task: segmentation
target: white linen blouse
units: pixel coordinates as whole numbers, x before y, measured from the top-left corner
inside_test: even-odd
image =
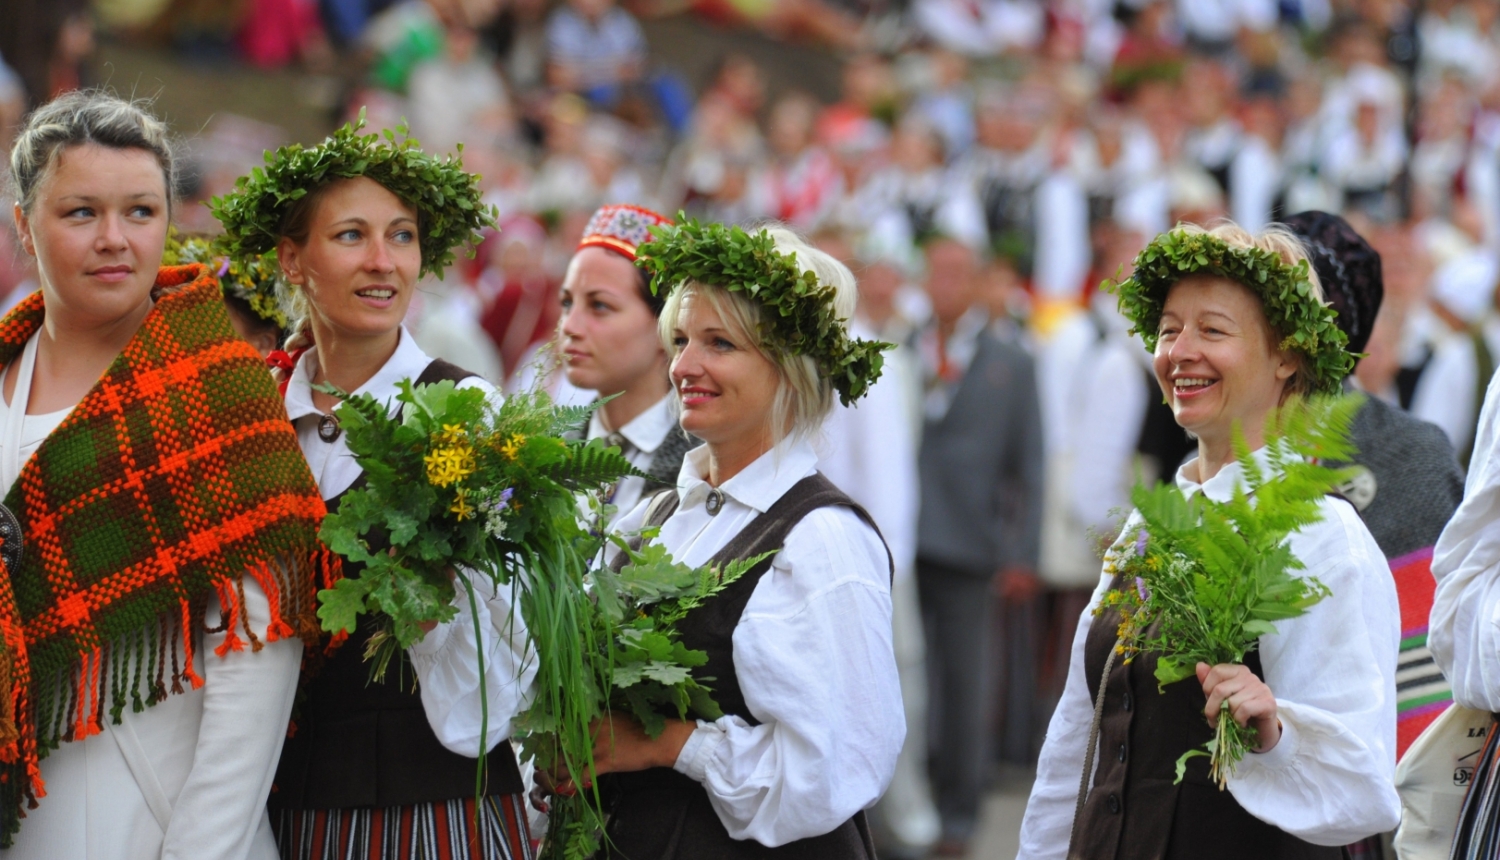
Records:
[[[472,618],[477,614],[483,639],[486,695],[489,719],[485,732],[486,752],[509,736],[511,720],[528,704],[537,663],[518,607],[509,588],[496,592],[484,575],[472,577],[478,599],[477,612],[471,615],[467,593],[459,587],[453,601],[460,613],[407,649],[418,679],[418,688],[430,726],[444,747],[460,755],[478,758],[482,720],[478,666],[479,647]],[[350,487],[362,472],[342,433],[331,443],[319,438],[317,426],[322,413],[312,402],[311,380],[317,371],[316,347],[301,355],[284,395],[288,413],[324,500],[332,499]],[[401,407],[395,399],[401,379],[417,379],[431,361],[403,326],[396,351],[381,369],[354,393],[386,398],[392,415]],[[494,386],[478,376],[457,383],[459,388],[479,388],[495,399],[501,396]]]
[[[1314,845],[1337,846],[1396,828],[1401,808],[1393,785],[1395,758],[1395,672],[1400,634],[1396,591],[1385,558],[1350,504],[1326,497],[1320,505],[1324,519],[1290,536],[1291,550],[1307,566],[1303,575],[1318,578],[1332,593],[1302,616],[1277,623],[1278,632],[1259,639],[1264,680],[1276,696],[1283,736],[1271,751],[1247,755],[1228,782],[1228,789],[1246,812]],[[1066,687],[1049,726],[1022,827],[1019,860],[1066,858],[1094,707],[1084,673],[1084,648],[1095,610],[1111,579],[1103,573],[1075,633]],[[1178,471],[1177,484],[1186,494],[1201,492],[1213,500],[1229,500],[1243,470],[1233,462],[1201,486],[1188,477],[1195,460]],[[1127,536],[1141,520],[1133,511],[1124,531]],[[1255,455],[1264,463],[1264,448]]]
[[[195,664],[204,686],[174,695],[138,714],[126,707],[117,726],[106,717],[98,734],[78,742],[65,742],[40,763],[47,794],[36,809],[28,811],[11,848],[0,853],[5,858],[116,860],[276,860],[278,853],[265,810],[294,697],[303,646],[296,637],[268,643],[260,650],[229,651],[222,659],[213,653],[227,633],[207,633],[196,647]],[[72,410],[20,417],[18,434],[4,433],[0,449],[18,446],[17,465],[24,463]],[[245,613],[252,629],[264,630],[270,619],[268,600],[253,577],[244,578]],[[0,400],[0,428],[11,428],[12,406]],[[209,618],[218,617],[218,599],[213,596],[206,611]],[[0,497],[9,492],[13,474],[0,487]]]
[[[1500,711],[1500,426],[1500,386],[1495,378],[1488,385],[1466,482],[1464,498],[1436,545],[1431,568],[1437,583],[1429,624],[1429,646],[1438,666],[1452,684],[1454,700],[1465,706],[1491,712]]]
[[[758,727],[732,715],[698,725],[677,758],[674,768],[704,785],[711,803],[730,836],[774,847],[830,832],[879,798],[891,779],[906,730],[892,640],[889,560],[879,537],[848,508],[828,507],[812,511],[791,531],[771,567],[757,583],[732,636],[734,665],[741,690]],[[789,441],[766,453],[719,487],[726,499],[716,517],[706,511],[708,451],[705,445],[687,453],[677,482],[681,505],[662,527],[659,538],[676,560],[697,567],[706,563],[801,479],[815,473],[817,455],[808,441]],[[649,503],[644,502],[620,521],[621,532],[639,530]]]
[[[649,469],[657,451],[677,424],[674,394],[669,393],[616,431],[632,447],[625,457],[632,465],[643,472]],[[646,487],[646,479],[634,475],[620,480],[609,502],[617,508],[612,526],[618,522],[638,504]],[[587,428],[587,440],[608,438],[611,434],[605,426],[601,409],[594,411]]]

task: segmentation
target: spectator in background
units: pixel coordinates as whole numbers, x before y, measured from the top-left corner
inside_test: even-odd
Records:
[[[14,136],[26,111],[25,91],[20,78],[4,61],[4,57],[0,55],[0,151],[9,151]]]
[[[643,79],[646,69],[646,44],[644,35],[636,19],[612,0],[568,0],[552,13],[547,23],[548,81],[556,89],[582,94],[592,102],[603,105],[611,104],[618,99],[620,90]]]
[[[926,54],[926,76],[929,80],[919,90],[907,111],[907,116],[923,119],[940,135],[947,158],[951,160],[961,157],[969,150],[974,138],[974,95],[969,80],[969,64],[960,53],[938,49]]]
[[[1038,324],[1046,332],[1057,307],[1072,307],[1089,267],[1088,199],[1083,187],[1062,160],[1067,150],[1059,144],[1058,128],[1052,123],[1057,105],[1056,93],[1037,80],[1010,90],[992,90],[980,98],[977,145],[961,167],[978,196],[986,223],[989,248],[1014,261],[1019,274],[1029,282],[1042,308]]]
[[[924,430],[918,458],[921,502],[917,536],[917,577],[927,638],[935,728],[932,772],[942,826],[939,856],[962,856],[972,840],[989,760],[986,713],[992,687],[987,667],[994,593],[1017,598],[1035,589],[1042,490],[1042,441],[1032,358],[1019,346],[999,340],[989,331],[989,314],[978,301],[976,249],[941,234],[923,246],[927,267],[926,288],[934,316],[916,339],[924,376]]]
[[[1009,52],[1033,49],[1041,43],[1046,30],[1046,12],[1044,4],[1025,0],[917,0],[912,8],[916,24],[923,33],[945,49],[976,57],[989,57]]]
[[[1333,136],[1322,158],[1324,172],[1333,186],[1344,197],[1341,209],[1361,211],[1374,220],[1386,222],[1396,219],[1398,203],[1393,186],[1405,166],[1408,147],[1400,125],[1382,121],[1382,103],[1371,94],[1361,93],[1356,95],[1352,124]]]
[[[892,593],[893,644],[900,676],[907,731],[892,783],[874,811],[871,822],[882,856],[921,857],[937,843],[941,830],[927,774],[926,732],[927,678],[920,606],[914,570],[918,505],[917,444],[914,400],[909,385],[915,383],[909,347],[900,346],[885,355],[885,369],[866,397],[851,407],[836,405],[823,429],[825,444],[818,461],[818,469],[871,514],[890,548],[895,565]],[[886,337],[870,315],[868,268],[859,281],[860,298],[849,328],[852,336],[876,340]],[[848,239],[839,231],[826,231],[816,238],[817,247],[846,264],[858,265]],[[878,315],[888,307],[889,297],[874,297]],[[877,276],[876,290],[884,284]]]
[[[753,206],[762,216],[786,223],[800,230],[811,231],[823,222],[845,191],[838,168],[827,151],[814,141],[814,129],[820,106],[812,95],[799,91],[794,91],[778,99],[771,109],[767,135],[770,146],[770,161],[752,178],[749,192]]]
[[[472,27],[456,22],[445,26],[444,51],[437,57],[418,63],[412,71],[409,81],[411,131],[432,152],[454,152],[459,143],[475,144],[506,139],[513,134],[513,117],[509,94],[490,57],[481,49],[479,35]]]
[[[1467,466],[1475,439],[1475,429],[1486,388],[1496,368],[1496,358],[1500,356],[1500,315],[1496,311],[1496,292],[1500,279],[1500,251],[1477,245],[1438,268],[1432,276],[1432,310],[1447,330],[1435,340],[1432,357],[1417,381],[1410,406],[1412,415],[1440,426],[1459,454],[1459,460]]]
[[[524,362],[523,358],[531,347],[550,338],[555,329],[560,311],[556,282],[548,276],[543,262],[547,237],[544,228],[532,219],[520,215],[501,225],[497,251],[491,269],[484,276],[501,284],[480,322],[498,348],[505,380],[513,377]]]

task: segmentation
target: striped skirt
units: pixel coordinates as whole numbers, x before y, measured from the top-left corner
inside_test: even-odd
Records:
[[[1485,744],[1474,763],[1474,770],[1461,809],[1450,856],[1454,860],[1491,860],[1500,855],[1500,731],[1495,730],[1500,723],[1492,723]]]
[[[286,810],[270,812],[281,860],[533,860],[524,796],[520,793],[484,797],[476,830],[473,798],[426,804],[378,809]]]

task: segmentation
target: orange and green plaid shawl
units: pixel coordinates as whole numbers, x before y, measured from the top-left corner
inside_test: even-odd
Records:
[[[326,511],[264,360],[232,330],[216,280],[205,265],[162,268],[153,307],[133,338],[91,390],[39,447],[4,500],[23,526],[24,560],[0,579],[0,843],[8,844],[19,826],[22,804],[45,795],[39,759],[61,743],[97,734],[106,712],[116,723],[127,704],[136,712],[203,682],[193,667],[195,634],[206,628],[205,607],[216,594],[223,610],[216,631],[228,630],[218,655],[294,635],[315,639],[317,574],[333,575],[315,534]],[[0,367],[13,360],[44,319],[43,295],[35,292],[0,321]],[[267,593],[272,618],[258,636],[242,611],[246,574]]]

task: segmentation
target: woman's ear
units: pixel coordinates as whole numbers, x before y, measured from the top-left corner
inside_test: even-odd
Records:
[[[288,282],[300,286],[305,285],[306,277],[302,268],[300,249],[290,238],[283,237],[278,243],[276,250],[279,264],[282,271]]]
[[[1278,363],[1275,373],[1277,380],[1287,380],[1292,378],[1302,366],[1303,359],[1299,356],[1290,351],[1283,350],[1278,352]]]
[[[23,248],[28,255],[35,257],[36,253],[34,240],[28,219],[18,201],[13,208],[13,216],[17,231],[18,237]]]

